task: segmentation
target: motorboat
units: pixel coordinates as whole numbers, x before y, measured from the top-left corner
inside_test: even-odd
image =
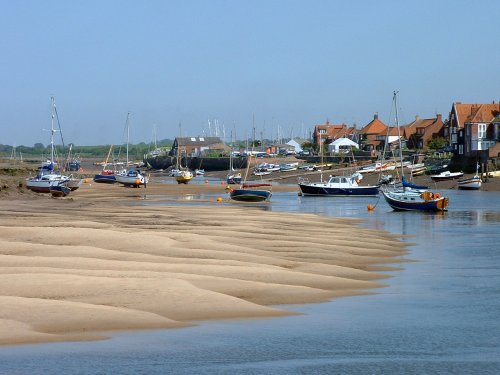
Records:
[[[311,182],[306,178],[300,178],[298,184],[302,194],[304,195],[325,196],[377,196],[379,193],[379,187],[377,186],[366,185],[366,186],[357,184],[363,179],[362,173],[357,172],[350,176],[330,176],[327,182]]]

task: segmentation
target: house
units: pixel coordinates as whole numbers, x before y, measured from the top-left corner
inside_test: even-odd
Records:
[[[428,141],[435,138],[444,136],[442,116],[440,113],[434,118],[429,118],[425,119],[421,118],[417,115],[414,121],[400,127],[402,133],[402,137],[407,140],[406,146],[411,149],[423,149],[427,145]]]
[[[377,150],[382,151],[384,147],[384,142],[382,137],[386,135],[388,127],[378,118],[378,114],[375,114],[373,120],[360,130],[362,149],[366,151],[372,151]]]
[[[316,125],[314,129],[313,136],[313,141],[317,146],[321,143],[328,144],[339,138],[352,136],[355,130],[353,127],[349,127],[345,124],[332,124],[328,121],[324,124]]]
[[[182,154],[188,156],[202,156],[208,152],[215,153],[222,155],[227,155],[231,152],[231,148],[223,143],[219,137],[179,137],[174,140],[170,154],[172,156],[177,155],[179,149]]]
[[[300,138],[297,137],[292,139],[288,142],[286,144],[294,148],[294,152],[296,153],[303,152],[302,145],[307,142],[307,140]]]
[[[461,156],[465,158],[480,158],[483,162],[489,158],[498,158],[500,154],[500,103],[482,104],[464,104],[456,101],[452,106],[449,116],[449,121],[444,131],[444,135],[448,140],[454,155]]]

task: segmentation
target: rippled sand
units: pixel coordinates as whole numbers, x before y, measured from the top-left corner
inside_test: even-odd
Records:
[[[222,186],[197,185],[183,186],[152,184],[146,189],[134,189],[106,185],[87,184],[71,194],[71,199],[55,199],[44,196],[31,200],[13,199],[0,201],[0,344],[98,339],[105,337],[105,331],[183,327],[200,320],[281,316],[294,313],[275,305],[324,301],[335,297],[367,293],[369,289],[382,286],[379,281],[384,276],[375,272],[383,267],[377,264],[400,262],[405,250],[404,244],[396,237],[386,232],[361,228],[356,220],[327,218],[312,215],[269,212],[256,207],[222,204],[210,199],[203,206],[183,205],[136,205],[168,193],[173,197],[201,191],[224,194]]]

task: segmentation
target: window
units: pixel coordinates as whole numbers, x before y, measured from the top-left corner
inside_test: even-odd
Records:
[[[326,134],[326,130],[324,129],[319,129],[319,134]]]
[[[486,137],[486,124],[482,123],[483,124],[478,124],[478,138],[481,139]]]

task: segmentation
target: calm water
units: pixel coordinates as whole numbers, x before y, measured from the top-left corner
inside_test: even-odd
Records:
[[[274,194],[272,203],[251,208],[267,210],[316,213],[322,215],[366,218],[365,226],[415,236],[406,241],[415,243],[407,257],[418,261],[403,264],[404,270],[390,272],[393,277],[385,281],[389,287],[379,289],[376,295],[337,299],[328,303],[288,306],[304,315],[282,318],[238,321],[202,322],[199,326],[185,329],[118,334],[111,340],[87,343],[63,343],[0,348],[0,373],[13,374],[323,374],[500,374],[500,193],[447,191],[451,199],[450,211],[444,214],[404,213],[393,212],[381,198],[374,212],[367,212],[367,203],[377,203],[377,198],[329,198],[299,197],[294,193]]]

